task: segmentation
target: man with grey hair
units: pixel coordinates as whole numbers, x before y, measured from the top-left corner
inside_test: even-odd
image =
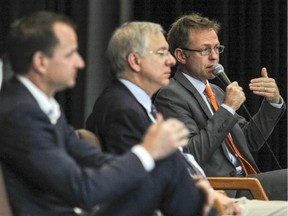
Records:
[[[139,137],[141,137],[151,123],[153,113],[151,100],[151,96],[161,87],[169,84],[169,79],[171,71],[171,66],[175,65],[175,58],[170,54],[168,45],[163,34],[164,32],[161,26],[158,24],[147,22],[132,22],[124,24],[114,32],[107,49],[107,53],[112,70],[116,77],[112,84],[99,96],[94,106],[94,110],[88,118],[86,124],[87,128],[98,135],[105,151],[121,154],[125,152],[132,147],[135,143],[139,142]],[[139,115],[144,109],[147,115]],[[135,104],[135,97],[137,100]]]

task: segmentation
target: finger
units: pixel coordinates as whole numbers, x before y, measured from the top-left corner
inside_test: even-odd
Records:
[[[184,124],[179,122],[177,126],[174,126],[175,129],[177,133],[177,135],[179,138],[180,139],[187,139],[189,134],[189,130],[187,128]]]
[[[268,75],[267,70],[264,66],[261,70],[261,76],[265,78],[268,78]]]
[[[192,176],[192,177],[195,181],[196,182],[201,181],[199,180],[204,180],[203,176],[195,175]]]
[[[234,81],[230,84],[228,85],[235,86],[239,86],[238,82],[236,81]]]
[[[160,130],[162,125],[164,122],[164,121],[163,117],[161,113],[157,113],[156,115],[156,119],[155,123],[150,126],[147,131],[151,131],[149,132],[153,133],[151,132],[156,133]]]
[[[189,131],[182,122],[176,121],[174,120],[176,119],[171,119],[170,118],[169,123],[171,123],[166,125],[171,128],[169,129],[174,131],[173,134],[175,140],[177,140],[179,146],[186,146],[188,142]]]
[[[163,116],[159,111],[156,115],[156,122],[158,123],[163,122]]]
[[[183,147],[187,145],[189,139],[186,137],[181,139],[180,138],[179,145],[181,147]]]

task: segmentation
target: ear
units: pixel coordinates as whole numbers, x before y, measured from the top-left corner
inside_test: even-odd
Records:
[[[46,72],[46,68],[49,60],[49,57],[42,52],[40,51],[36,51],[38,52],[35,52],[32,58],[32,63],[31,68],[32,66],[33,70],[38,72],[42,74],[44,74]]]
[[[135,53],[129,53],[127,58],[129,67],[134,71],[137,72],[139,72],[141,69],[140,63],[141,61],[140,57]]]
[[[184,64],[186,64],[186,59],[187,57],[182,49],[178,48],[176,48],[174,52],[175,57],[179,63]]]

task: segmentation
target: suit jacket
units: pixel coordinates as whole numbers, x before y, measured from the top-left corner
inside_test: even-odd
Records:
[[[136,187],[140,184],[147,174],[138,158],[131,152],[122,157],[116,158],[103,154],[88,143],[77,138],[73,128],[68,125],[63,114],[61,116],[56,125],[52,125],[46,115],[42,112],[34,98],[30,93],[17,79],[13,78],[13,80],[3,85],[0,95],[0,127],[1,147],[0,154],[5,178],[12,207],[15,215],[59,215],[72,214],[72,208],[76,206],[84,209],[89,210],[94,206],[115,197],[119,196],[125,192]],[[98,168],[109,162],[111,164],[100,171]],[[132,162],[135,166],[130,166]]]
[[[226,135],[230,132],[236,145],[240,152],[253,166],[259,173],[259,170],[253,158],[251,152],[259,150],[264,145],[263,135],[265,140],[269,137],[278,121],[286,109],[286,105],[279,109],[273,107],[264,99],[258,112],[253,117],[254,121],[247,122],[245,119],[237,114],[233,115],[221,106],[213,116],[210,112],[204,100],[195,88],[181,72],[177,71],[175,75],[168,86],[161,89],[156,96],[154,103],[158,110],[166,117],[174,117],[183,121],[190,131],[190,138],[185,150],[193,155],[204,170],[207,176],[236,176],[236,171],[233,165],[229,160],[229,156],[224,147]],[[224,97],[224,93],[220,87],[210,84],[216,98],[218,104],[222,103]]]
[[[95,102],[93,110],[86,122],[86,128],[95,133],[99,137],[104,150],[105,151],[121,154],[127,151],[134,145],[140,142],[145,132],[152,122],[148,116],[144,108],[136,99],[126,86],[117,79],[115,79],[112,84],[107,87]]]
[[[99,203],[101,207],[95,215],[116,216],[151,215],[156,208],[160,208],[164,210],[165,215],[197,215],[202,211],[203,195],[193,182],[185,169],[174,154],[158,162],[156,167],[150,172],[146,172],[142,164],[136,155],[130,152],[118,157],[104,154],[88,143],[77,138],[73,128],[68,125],[63,114],[55,125],[51,124],[48,118],[42,111],[34,98],[30,93],[16,78],[4,84],[0,96],[0,135],[1,139],[0,146],[0,159],[2,164],[5,181],[11,206],[15,216],[54,216],[75,215],[74,207],[83,208],[87,212],[80,215],[92,215],[92,209]]]

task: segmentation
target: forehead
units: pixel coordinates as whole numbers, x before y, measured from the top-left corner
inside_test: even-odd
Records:
[[[53,28],[55,35],[59,41],[59,45],[61,46],[65,45],[66,46],[70,45],[71,46],[75,46],[77,43],[77,37],[76,33],[72,27],[64,23],[60,22],[56,22],[53,26]]]
[[[212,29],[199,29],[195,30],[191,30],[189,33],[188,39],[188,43],[191,45],[199,45],[197,46],[204,45],[213,45],[219,43],[219,40],[216,32]]]
[[[168,44],[163,34],[164,33],[149,33],[148,36],[148,48],[152,48],[156,49],[163,48],[168,48]]]

